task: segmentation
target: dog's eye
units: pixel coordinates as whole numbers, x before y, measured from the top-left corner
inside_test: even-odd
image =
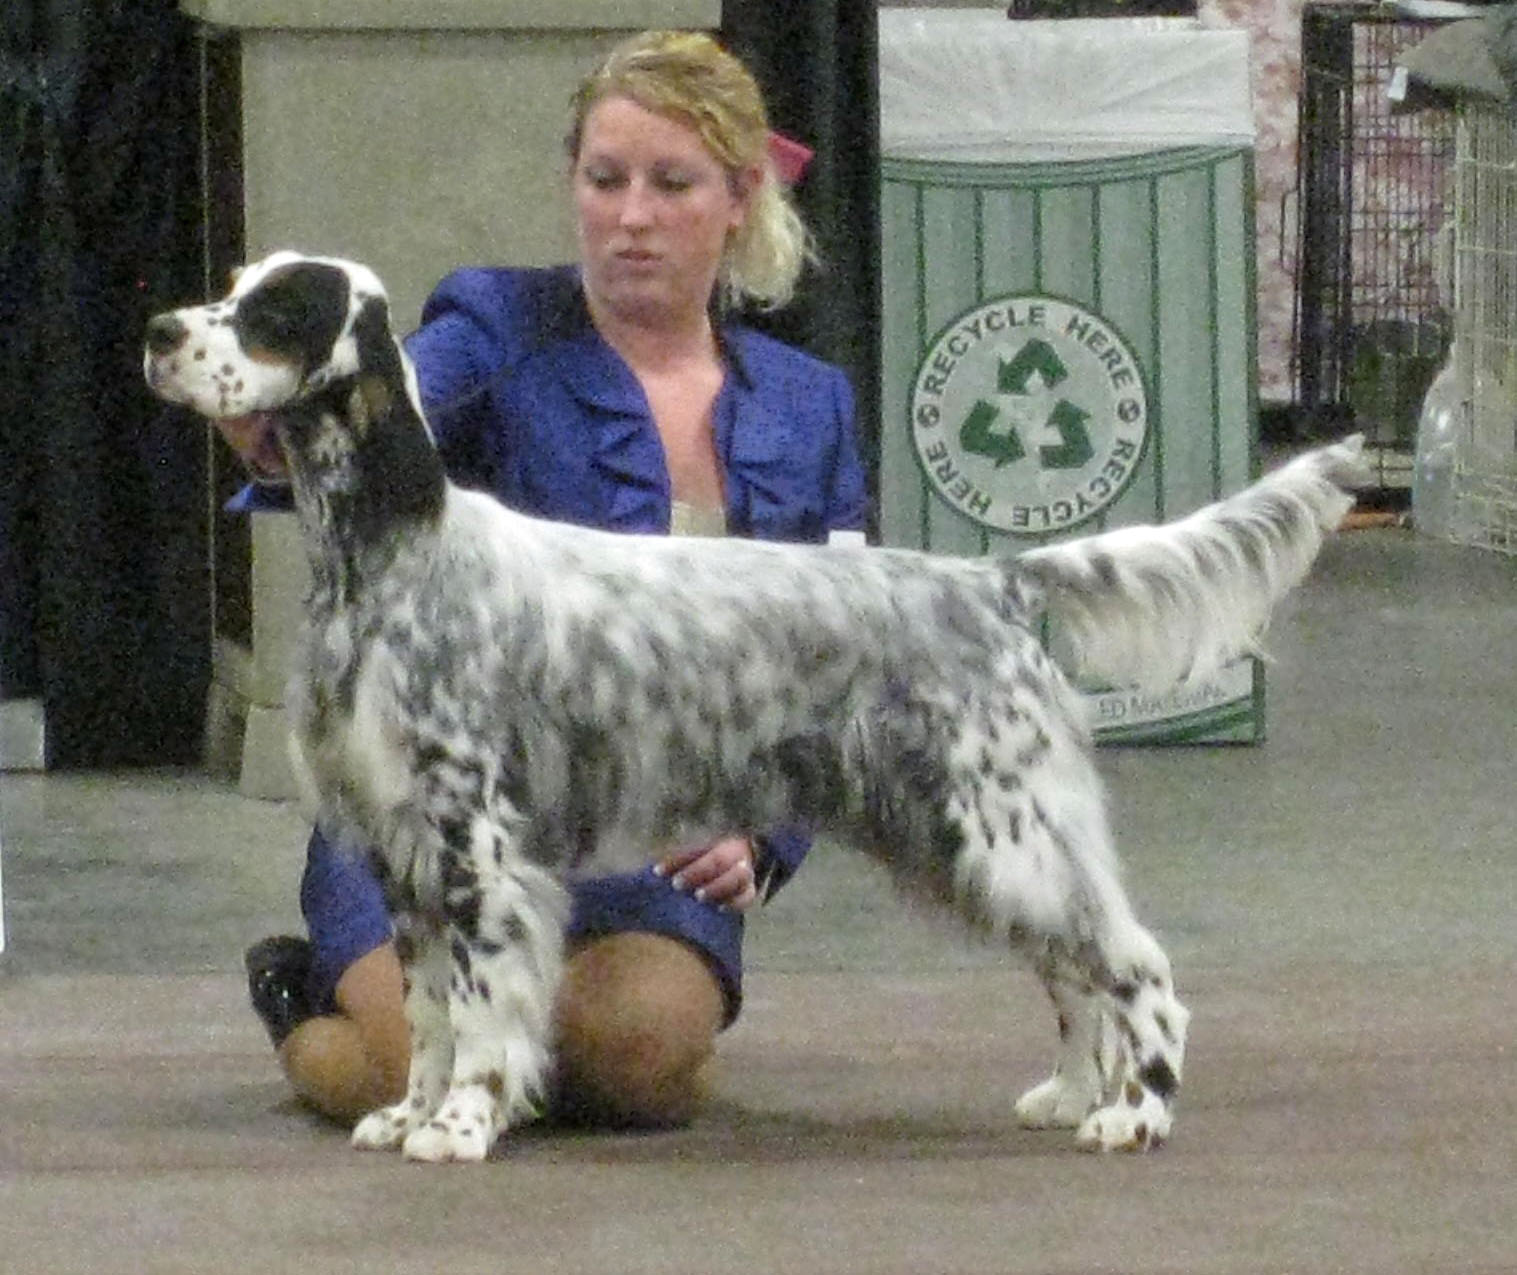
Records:
[[[301,345],[305,318],[293,307],[285,305],[264,304],[255,306],[245,305],[238,311],[237,326],[244,345],[262,348],[281,353],[295,353]]]
[[[244,328],[250,335],[259,335],[272,339],[289,338],[298,330],[301,318],[300,308],[292,304],[270,302],[252,306],[244,305],[240,312]]]
[[[272,273],[242,298],[234,321],[240,343],[247,349],[254,348],[310,366],[324,359],[340,331],[348,309],[347,277],[333,268],[309,263]]]

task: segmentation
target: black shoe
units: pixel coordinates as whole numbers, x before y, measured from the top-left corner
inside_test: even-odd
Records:
[[[276,1050],[298,1024],[313,1016],[308,989],[312,952],[309,940],[282,934],[264,939],[250,947],[244,956],[252,1007],[265,1026]]]

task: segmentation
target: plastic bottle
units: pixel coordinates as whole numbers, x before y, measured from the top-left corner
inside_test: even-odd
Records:
[[[1416,532],[1441,539],[1456,539],[1455,466],[1458,438],[1464,412],[1464,398],[1457,373],[1453,351],[1427,390],[1421,409],[1416,436],[1412,494],[1413,524]]]

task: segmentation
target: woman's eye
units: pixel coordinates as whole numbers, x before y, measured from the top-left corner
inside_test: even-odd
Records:
[[[614,170],[594,168],[584,170],[584,180],[593,188],[599,190],[608,190],[616,188],[624,183],[624,178],[622,174]]]
[[[661,195],[674,196],[684,194],[697,185],[697,176],[685,170],[654,167],[643,174],[641,179],[649,189]],[[614,191],[626,188],[636,180],[636,175],[619,167],[610,167],[591,164],[581,170],[581,178],[591,189],[599,191]]]

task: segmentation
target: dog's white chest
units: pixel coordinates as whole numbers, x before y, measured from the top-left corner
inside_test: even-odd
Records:
[[[290,690],[292,745],[296,767],[310,796],[363,827],[371,827],[410,795],[412,780],[394,710],[393,680],[383,645],[357,637],[361,629],[351,617],[337,616],[322,624],[313,624],[305,636],[305,657],[297,663]]]

